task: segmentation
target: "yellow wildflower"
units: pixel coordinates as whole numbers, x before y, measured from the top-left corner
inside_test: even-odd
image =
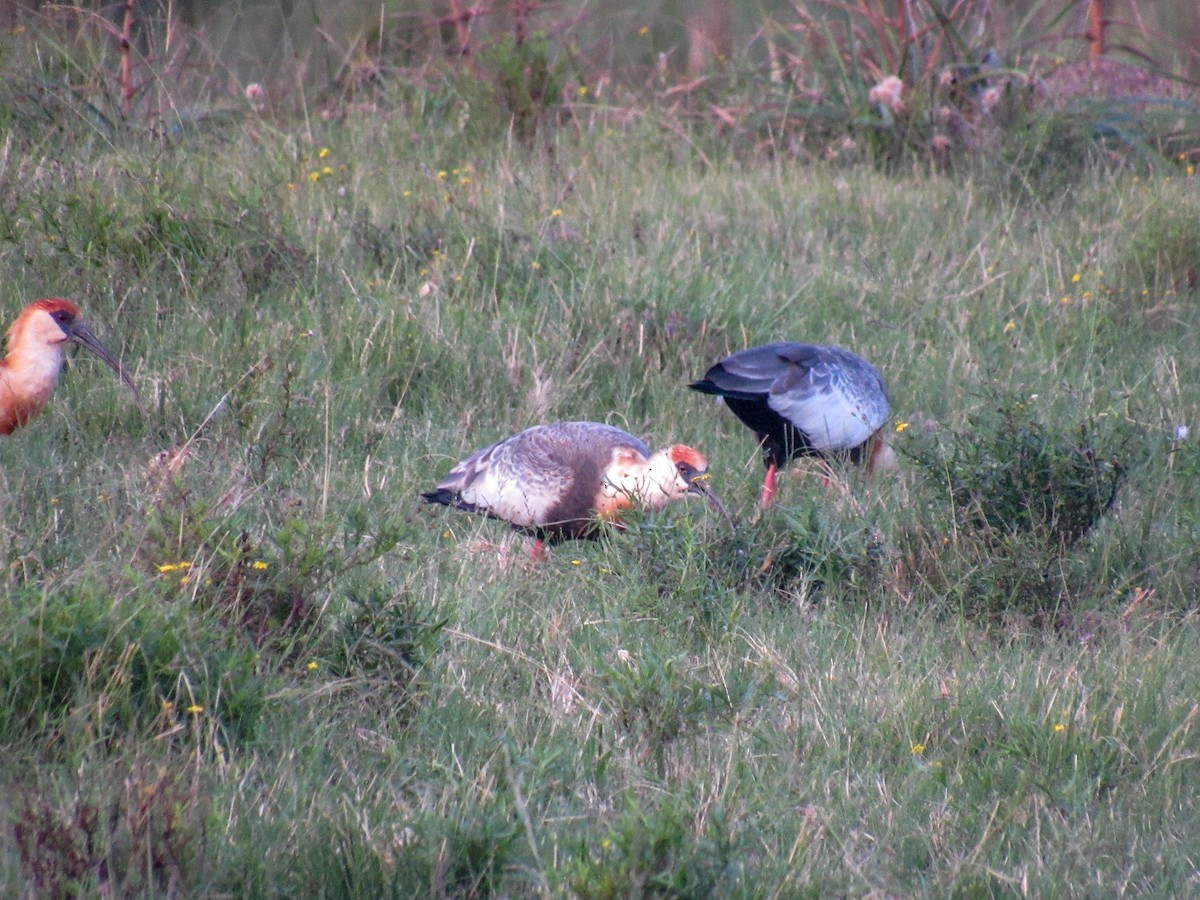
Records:
[[[265,570],[270,566],[267,562],[260,560],[253,562],[252,567],[256,570]]]
[[[314,660],[307,663],[307,669],[310,671],[315,671],[318,667],[318,663]]]
[[[918,742],[911,745],[911,753],[914,755],[918,755],[922,754],[926,748],[923,743]]]
[[[562,210],[559,208],[557,208],[552,210],[550,215],[553,217],[560,217],[562,214]]]
[[[1004,332],[1008,333],[1012,331],[1016,328],[1015,320],[1011,320],[1006,323],[1004,328]]]
[[[909,427],[910,423],[902,421],[896,423],[895,430],[898,434],[904,431]]]
[[[1056,723],[1053,730],[1057,733],[1060,733],[1064,731],[1066,726],[1062,723]]]
[[[1076,273],[1072,274],[1071,281],[1073,283],[1079,283],[1081,280],[1081,273]]]
[[[585,86],[581,86],[577,88],[577,95],[582,97],[586,96],[588,92],[588,88]]]
[[[313,170],[307,176],[310,183],[316,183],[320,178],[322,174],[318,171]]]
[[[204,712],[204,707],[200,705],[193,703],[186,708],[186,712],[193,715],[197,715]]]
[[[164,574],[186,569],[190,568],[191,563],[187,561],[183,561],[176,563],[172,563],[162,564],[157,567],[159,572]]]
[[[324,147],[319,150],[318,156],[320,159],[324,159],[329,156],[331,151],[328,147]]]
[[[322,175],[332,175],[334,170],[329,166],[325,166],[322,170]]]

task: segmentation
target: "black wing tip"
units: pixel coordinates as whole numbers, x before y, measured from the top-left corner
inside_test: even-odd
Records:
[[[709,378],[689,384],[690,388],[699,392],[732,400],[741,400],[753,402],[765,402],[766,394],[760,391],[748,390],[728,385],[723,385]]]

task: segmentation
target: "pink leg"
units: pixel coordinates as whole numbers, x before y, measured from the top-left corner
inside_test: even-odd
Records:
[[[532,560],[543,561],[548,558],[548,552],[544,544],[543,540],[539,538],[535,540],[530,550],[530,556]]]
[[[761,499],[761,508],[765,510],[772,502],[776,490],[777,476],[777,466],[772,462],[768,467],[762,490]]]

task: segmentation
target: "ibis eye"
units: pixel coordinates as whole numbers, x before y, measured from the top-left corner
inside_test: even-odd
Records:
[[[677,470],[679,474],[689,477],[696,472],[695,468],[689,464],[681,461],[676,464]]]
[[[71,324],[75,318],[73,314],[66,310],[58,310],[50,314],[52,317],[60,326]]]

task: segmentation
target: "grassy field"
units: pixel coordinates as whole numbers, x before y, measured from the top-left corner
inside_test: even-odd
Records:
[[[70,296],[129,368],[151,408],[143,417],[117,380],[90,357],[75,356],[45,414],[0,444],[0,556],[5,615],[0,647],[0,889],[6,896],[451,896],[706,897],[1187,895],[1200,890],[1200,623],[1200,451],[1198,423],[1200,191],[1192,160],[1096,159],[1037,118],[990,151],[941,169],[918,157],[800,162],[779,145],[747,153],[667,109],[543,122],[532,142],[466,115],[460,98],[417,90],[339,118],[230,116],[160,139],[136,129],[113,132],[75,110],[37,117],[9,93],[0,161],[0,266],[7,318],[37,296]],[[715,486],[739,522],[733,532],[697,502],[638,520],[597,542],[563,544],[542,564],[499,523],[419,504],[418,496],[469,451],[535,422],[575,418],[613,422],[657,445],[685,441],[707,452]],[[873,481],[849,471],[826,488],[810,467],[783,478],[779,505],[755,520],[762,467],[752,438],[726,410],[684,387],[723,353],[777,338],[844,344],[879,365],[891,389],[900,473]]]

